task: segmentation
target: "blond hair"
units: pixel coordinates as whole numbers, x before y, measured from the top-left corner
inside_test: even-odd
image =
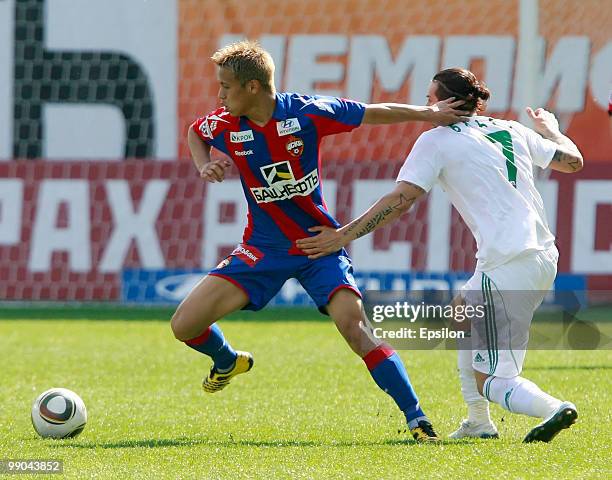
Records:
[[[274,72],[275,68],[273,60],[271,56],[258,42],[249,40],[242,40],[228,45],[216,51],[211,58],[214,63],[219,66],[230,69],[243,87],[249,80],[257,80],[266,91],[274,92]]]

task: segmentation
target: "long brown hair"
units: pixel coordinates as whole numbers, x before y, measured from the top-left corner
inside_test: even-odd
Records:
[[[473,73],[467,69],[457,68],[450,68],[441,71],[436,74],[433,79],[437,86],[435,94],[439,100],[443,100],[452,97],[465,102],[460,108],[472,112],[480,112],[485,110],[487,101],[490,97],[490,92],[484,83],[479,81]]]

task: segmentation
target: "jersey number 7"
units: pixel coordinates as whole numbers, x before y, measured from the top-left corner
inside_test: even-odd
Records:
[[[497,142],[501,145],[503,154],[506,159],[506,163],[508,178],[509,182],[516,188],[517,169],[514,158],[514,152],[511,134],[506,130],[501,130],[489,134],[485,134],[485,137],[493,143]]]

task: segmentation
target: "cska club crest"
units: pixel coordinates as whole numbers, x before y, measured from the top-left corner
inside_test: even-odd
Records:
[[[286,151],[295,157],[299,157],[302,155],[304,148],[304,143],[302,139],[298,137],[291,135],[288,139],[286,146]]]

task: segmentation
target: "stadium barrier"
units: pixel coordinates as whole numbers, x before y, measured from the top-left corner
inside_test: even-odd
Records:
[[[228,255],[239,242],[246,219],[246,206],[238,180],[233,175],[221,184],[207,185],[199,179],[193,167],[185,162],[146,162],[134,160],[122,162],[13,162],[0,164],[0,298],[7,300],[35,300],[141,302],[178,301],[197,277]],[[424,278],[438,278],[450,285],[465,278],[474,266],[474,239],[441,190],[433,192],[400,221],[354,243],[350,248],[356,271],[371,273],[363,277],[367,288],[411,288],[406,280],[416,273]],[[560,254],[560,278],[582,278],[576,289],[612,290],[612,228],[607,220],[612,213],[612,165],[592,164],[576,175],[554,175],[540,184],[552,228],[556,233]],[[398,165],[379,162],[328,162],[324,167],[323,189],[329,205],[341,222],[346,222],[369,206],[383,192],[391,188]],[[303,293],[289,283],[276,302],[280,304],[303,304]]]

